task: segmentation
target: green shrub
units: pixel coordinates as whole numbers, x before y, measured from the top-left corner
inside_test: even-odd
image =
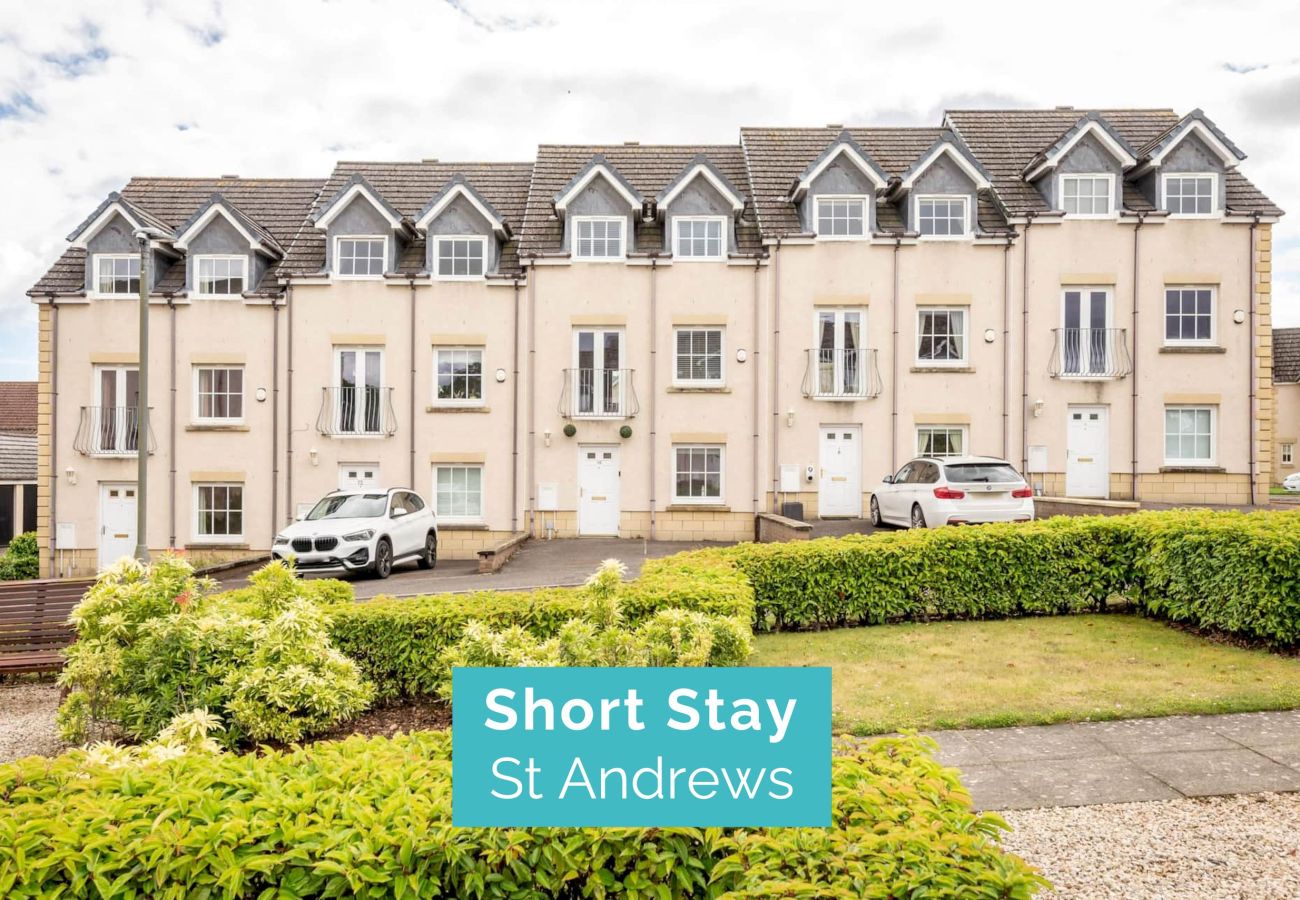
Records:
[[[360,677],[356,665],[329,644],[324,609],[303,597],[301,583],[283,563],[271,563],[252,576],[249,589],[224,595],[211,596],[212,582],[196,578],[189,563],[167,555],[148,567],[125,559],[103,573],[71,615],[79,640],[64,652],[68,660],[58,682],[70,692],[59,712],[60,730],[69,741],[98,734],[120,733],[140,741],[154,737],[177,715],[197,708],[210,709],[227,720],[225,739],[232,743],[247,739],[292,741],[326,728],[363,710],[373,691]]]
[[[0,768],[0,892],[9,897],[68,895],[231,898],[345,896],[372,897],[557,898],[622,896],[632,898],[1030,896],[1044,883],[1023,861],[1000,850],[996,841],[1005,825],[996,815],[974,813],[955,772],[933,762],[922,739],[884,740],[833,763],[833,827],[822,829],[723,830],[714,828],[582,829],[452,828],[449,733],[419,733],[389,738],[358,738],[263,754],[190,754],[123,772],[74,751],[52,760],[31,758]]]
[[[4,554],[0,555],[0,581],[36,579],[39,575],[39,548],[36,532],[28,532],[13,537]]]

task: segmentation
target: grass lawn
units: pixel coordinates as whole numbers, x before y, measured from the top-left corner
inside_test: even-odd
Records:
[[[1215,643],[1131,614],[1107,614],[990,621],[907,624],[758,636],[750,665],[832,666],[835,728],[865,735],[909,728],[984,727],[1181,714],[1238,712],[1300,707],[1300,659]]]

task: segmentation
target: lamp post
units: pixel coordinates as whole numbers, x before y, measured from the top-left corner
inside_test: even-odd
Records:
[[[148,405],[149,359],[149,235],[142,230],[135,233],[140,248],[139,277],[139,332],[138,387],[136,406],[137,480],[136,498],[137,506],[137,520],[136,524],[137,542],[134,555],[137,560],[146,563],[149,559],[147,544],[147,468],[149,448],[149,409]]]

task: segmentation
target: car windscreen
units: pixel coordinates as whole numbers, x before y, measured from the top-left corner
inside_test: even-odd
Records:
[[[387,494],[354,494],[326,497],[319,502],[306,517],[307,520],[338,519],[343,518],[366,518],[383,516],[387,510]]]
[[[945,465],[946,479],[951,483],[1017,483],[1023,480],[1013,467],[1007,464],[989,463],[962,463]]]

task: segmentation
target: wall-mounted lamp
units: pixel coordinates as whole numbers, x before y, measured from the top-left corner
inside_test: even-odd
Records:
[[[996,338],[996,334],[995,329],[989,328],[984,331],[984,339],[986,343],[993,343]]]
[[[745,363],[748,357],[747,350],[743,348],[739,348],[736,352],[736,359],[738,363]]]
[[[1035,417],[1039,417],[1045,404],[1043,398],[1038,398],[1034,400],[1032,415]]]
[[[315,466],[319,466],[319,461],[318,452],[316,448],[311,448],[309,451],[309,456],[311,465]]]
[[[255,397],[258,403],[264,402],[267,398],[267,390],[263,387],[258,387],[255,392]]]
[[[495,373],[495,378],[498,383],[502,383],[506,380],[507,374],[506,370],[503,368],[498,368]]]
[[[65,474],[67,481],[70,485],[77,485],[77,471],[72,467],[70,466],[65,469]]]
[[[547,448],[551,446],[552,431],[546,430],[543,432],[544,444]]]
[[[787,411],[786,417],[787,421],[787,427],[794,428],[795,412],[792,408]]]
[[[1241,324],[1245,322],[1246,316],[1246,312],[1240,308],[1233,311],[1233,321],[1237,324]]]

